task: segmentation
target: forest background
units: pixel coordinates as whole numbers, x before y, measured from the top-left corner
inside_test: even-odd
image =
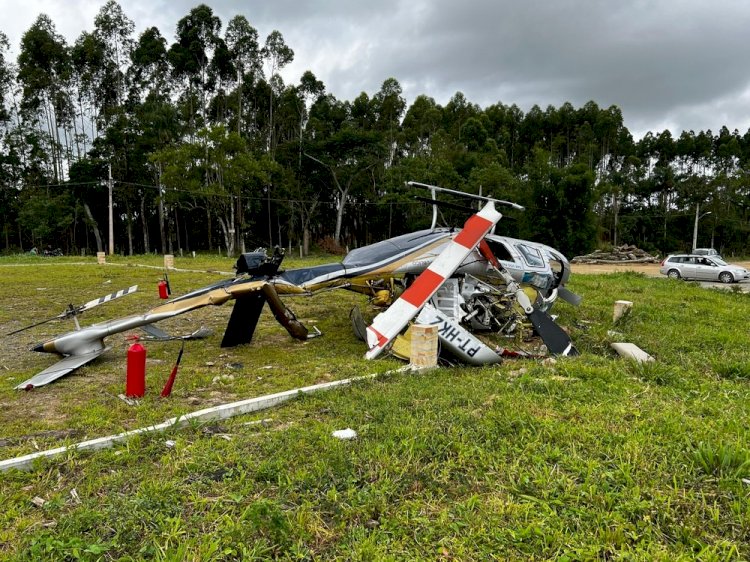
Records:
[[[629,243],[657,253],[690,249],[696,225],[700,225],[698,244],[714,246],[726,255],[749,254],[750,134],[723,127],[718,131],[649,132],[636,141],[626,127],[619,107],[600,108],[594,100],[578,108],[569,103],[524,111],[500,101],[483,109],[458,92],[442,107],[425,92],[408,106],[397,78],[386,78],[379,91],[349,100],[336,99],[310,69],[295,83],[285,84],[279,73],[295,56],[279,30],[262,39],[245,16],[235,15],[225,25],[202,3],[177,22],[173,43],[155,26],[134,37],[135,26],[115,0],[109,0],[99,11],[92,30],[85,31],[69,46],[43,13],[22,36],[17,61],[10,60],[8,39],[0,34],[0,251],[10,253],[54,246],[70,254],[114,251],[124,254],[159,252],[207,251],[231,254],[273,244],[307,254],[313,245],[332,251],[359,246],[429,225],[430,211],[404,183],[411,180],[508,199],[526,206],[523,214],[509,209],[497,232],[551,244],[572,257],[601,246]],[[107,248],[108,202],[112,192],[114,248]],[[447,221],[460,225],[462,215],[445,211]]]

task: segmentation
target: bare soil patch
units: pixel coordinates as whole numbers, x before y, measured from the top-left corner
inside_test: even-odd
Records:
[[[658,276],[660,265],[651,263],[635,263],[622,262],[610,264],[571,264],[571,270],[573,274],[599,274],[632,271],[642,273],[649,276]]]

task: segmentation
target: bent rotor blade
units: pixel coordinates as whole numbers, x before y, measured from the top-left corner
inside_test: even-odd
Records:
[[[107,351],[112,347],[106,347],[95,351],[81,355],[72,355],[68,356],[29,379],[14,387],[19,390],[28,390],[51,383],[74,370],[92,361]]]
[[[565,287],[561,285],[558,289],[558,293],[559,297],[570,304],[574,306],[579,306],[581,302],[582,297],[574,293]]]
[[[533,311],[527,314],[536,332],[540,336],[550,352],[556,355],[570,356],[574,356],[579,354],[577,350],[573,345],[569,336],[547,313],[534,307]]]
[[[489,201],[479,212],[468,219],[463,228],[440,254],[415,280],[394,303],[384,312],[378,315],[367,329],[367,342],[369,349],[365,357],[371,359],[377,357],[411,320],[438,289],[456,270],[502,216],[494,207],[493,201]]]
[[[75,308],[76,313],[80,313],[99,305],[110,301],[133,293],[137,291],[139,285],[133,285],[131,287],[117,291],[108,295],[90,301],[84,304],[79,307]],[[65,313],[58,317],[63,318],[70,313]]]

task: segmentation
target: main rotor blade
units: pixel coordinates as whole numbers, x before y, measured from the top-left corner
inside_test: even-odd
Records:
[[[451,209],[456,210],[472,213],[472,214],[476,212],[476,209],[468,207],[445,201],[439,201],[425,197],[421,196],[413,196],[416,200],[427,203],[436,205],[439,207],[443,207]]]
[[[483,201],[492,202],[508,206],[518,210],[525,210],[525,208],[517,203],[469,193],[433,185],[412,181],[408,181],[406,185],[428,189],[435,192],[440,192],[449,193],[460,196]]]

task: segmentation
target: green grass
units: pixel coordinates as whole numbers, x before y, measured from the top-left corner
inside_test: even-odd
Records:
[[[0,356],[0,437],[8,441],[0,450],[4,458],[138,427],[210,405],[356,375],[384,373],[370,382],[298,399],[271,411],[137,438],[106,451],[74,454],[41,463],[32,471],[0,474],[0,558],[42,560],[102,559],[219,560],[243,559],[446,560],[532,559],[727,560],[750,558],[749,448],[750,396],[750,335],[744,325],[750,311],[750,295],[701,289],[693,284],[626,274],[574,277],[571,288],[585,297],[579,309],[561,303],[555,309],[583,355],[551,362],[513,361],[486,368],[443,368],[419,375],[384,374],[402,364],[392,359],[365,362],[363,345],[351,335],[347,311],[364,299],[343,291],[287,300],[302,321],[319,325],[324,337],[297,343],[265,311],[252,345],[222,350],[218,344],[231,307],[204,308],[164,324],[174,332],[188,332],[203,324],[215,331],[207,341],[188,342],[172,399],[157,398],[177,353],[178,343],[148,343],[148,394],[139,406],[129,407],[115,396],[124,390],[126,340],[121,335],[108,339],[114,350],[78,372],[28,394],[11,387],[53,362],[50,356],[25,352],[26,345],[69,328],[55,321],[8,339]],[[160,264],[158,257],[110,259],[126,266],[64,265],[66,258],[24,258],[30,267],[4,267],[13,260],[0,258],[0,329],[4,332],[137,281],[142,291],[86,313],[84,324],[157,305],[158,270],[135,267],[136,263]],[[616,357],[609,342],[632,341],[657,359],[641,366]],[[176,294],[213,282],[217,274],[175,272],[169,276]],[[177,268],[229,271],[230,261],[213,256],[176,259]],[[633,313],[614,327],[611,320],[614,300],[633,300]],[[355,441],[338,441],[330,432],[350,426],[359,433]],[[72,430],[77,433],[55,438],[43,432]],[[264,425],[246,422],[271,417]]]

